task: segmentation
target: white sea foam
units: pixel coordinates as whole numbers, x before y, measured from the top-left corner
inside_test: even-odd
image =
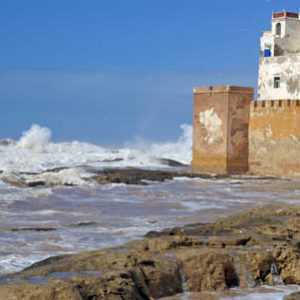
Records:
[[[50,196],[53,192],[52,188],[48,188],[42,187],[44,188],[37,188],[39,187],[34,188],[22,189],[13,187],[6,184],[0,186],[1,187],[0,192],[0,199],[1,203],[5,202],[8,203],[16,201],[21,201],[26,198],[34,198],[45,197]],[[3,212],[2,210],[1,213]]]
[[[299,291],[299,286],[293,285],[288,285],[286,286],[279,286],[275,287],[265,286],[265,289],[269,289],[271,291],[269,292],[257,292],[251,293],[247,295],[242,296],[228,297],[222,298],[222,300],[283,300],[284,297],[294,292]]]
[[[25,260],[23,256],[12,254],[11,255],[3,256],[0,259],[0,274],[2,274],[19,271],[26,267],[27,267],[35,262],[39,261],[43,259],[47,258],[47,255],[41,255],[35,254],[27,255]]]
[[[239,296],[228,298],[223,298],[223,300],[282,300],[285,295],[288,295],[281,292],[282,293],[255,293],[243,296]]]
[[[31,181],[43,181],[50,185],[83,185],[92,184],[87,181],[83,179],[87,179],[92,175],[87,173],[86,174],[85,170],[81,170],[81,168],[70,168],[68,169],[64,169],[60,171],[56,172],[45,172],[36,176],[26,176],[29,177],[33,177]]]
[[[51,139],[51,132],[48,128],[39,126],[39,125],[34,124],[29,130],[24,132],[21,138],[17,144],[17,148],[18,147],[29,149],[33,151],[42,151],[49,143]]]
[[[159,159],[163,158],[175,160],[186,164],[191,162],[191,152],[192,130],[190,125],[181,125],[183,133],[176,142],[164,143],[146,143],[142,146],[132,147],[124,147],[117,149],[112,149],[92,144],[75,141],[60,143],[55,143],[51,141],[52,134],[50,129],[37,125],[33,125],[29,130],[25,131],[18,142],[0,145],[1,156],[0,157],[0,169],[3,173],[0,178],[3,177],[19,176],[20,172],[23,179],[31,176],[23,173],[39,173],[56,168],[72,168],[72,171],[61,171],[54,174],[47,173],[40,176],[42,180],[49,181],[49,184],[63,184],[67,183],[80,185],[85,182],[84,177],[88,176],[81,166],[98,167],[141,167],[152,168],[167,167]]]
[[[192,126],[185,124],[180,126],[183,133],[176,142],[163,143],[155,144],[151,144],[149,148],[149,152],[153,157],[162,158],[166,158],[175,160],[186,164],[190,164],[191,160],[192,138]]]
[[[215,209],[225,209],[226,207],[225,205],[213,203],[206,202],[202,200],[203,201],[196,202],[198,201],[182,201],[181,204],[184,207],[192,211],[202,210]]]
[[[182,132],[181,136],[175,141],[171,141],[162,143],[153,143],[143,139],[144,138],[136,138],[135,143],[129,143],[127,148],[134,152],[131,154],[137,154],[145,159],[150,158],[153,164],[153,159],[169,159],[177,161],[183,164],[190,164],[191,160],[192,150],[192,126],[185,124],[181,124],[180,128]]]

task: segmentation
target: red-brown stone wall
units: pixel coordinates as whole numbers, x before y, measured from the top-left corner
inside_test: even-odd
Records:
[[[228,138],[228,173],[246,173],[249,168],[248,164],[249,152],[249,136],[248,132],[249,126],[250,104],[252,100],[253,93],[241,93],[230,95],[229,108],[228,129],[229,127]]]
[[[194,172],[203,173],[230,174],[247,172],[248,168],[248,130],[250,102],[253,96],[253,89],[228,86],[219,86],[221,87],[204,88],[194,89],[194,96],[193,137],[193,157],[192,166]]]
[[[227,173],[227,143],[228,105],[228,95],[223,90],[219,91],[217,89],[211,90],[203,89],[199,90],[197,89],[194,93],[193,139],[193,169],[195,172],[214,173]]]

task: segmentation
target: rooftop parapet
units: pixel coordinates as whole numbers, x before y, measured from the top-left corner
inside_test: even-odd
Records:
[[[299,19],[299,13],[292,12],[288,12],[284,11],[282,12],[277,12],[273,13],[272,17],[273,19],[284,18],[294,18]]]
[[[253,88],[249,87],[243,87],[227,85],[222,85],[224,86],[219,86],[201,87],[197,87],[193,89],[193,93],[196,95],[197,94],[201,94],[214,93],[212,94],[221,93],[236,93],[241,94],[239,93],[248,94],[253,94],[254,90]]]

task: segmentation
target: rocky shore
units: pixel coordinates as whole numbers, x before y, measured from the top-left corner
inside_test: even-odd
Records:
[[[175,162],[168,160],[169,165],[173,167],[171,168],[156,170],[130,167],[124,168],[101,168],[99,169],[86,166],[81,166],[74,168],[59,168],[51,169],[38,173],[3,174],[0,170],[0,179],[4,182],[12,186],[20,188],[44,187],[67,186],[74,186],[83,184],[94,183],[99,184],[120,183],[133,185],[146,185],[150,182],[163,182],[167,180],[171,180],[177,177],[200,178],[222,178],[227,176],[203,174],[195,174],[191,172],[189,167],[175,165]],[[83,173],[87,176],[82,176]]]
[[[120,247],[63,256],[53,257],[35,264],[21,272],[0,278],[0,300],[27,300],[31,299],[48,300],[140,300],[160,299],[188,291],[195,293],[200,300],[220,299],[220,295],[227,295],[231,293],[231,288],[238,288],[242,291],[256,288],[262,285],[295,284],[300,285],[300,207],[288,205],[273,205],[252,209],[243,213],[222,219],[212,224],[196,224],[165,230],[161,232],[149,232],[143,240],[130,242]],[[295,294],[285,298],[289,300],[300,299],[299,295]]]

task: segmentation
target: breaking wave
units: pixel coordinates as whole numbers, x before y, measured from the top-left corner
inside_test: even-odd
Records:
[[[117,148],[110,148],[83,142],[76,141],[60,143],[55,143],[51,140],[52,134],[50,129],[37,125],[33,125],[30,129],[24,132],[19,140],[15,142],[0,143],[0,170],[1,174],[0,179],[7,178],[17,180],[20,175],[25,176],[29,176],[45,173],[49,170],[61,168],[64,169],[54,174],[42,174],[49,180],[56,182],[80,184],[82,176],[87,176],[86,171],[86,167],[98,168],[113,167],[128,167],[159,168],[166,167],[166,160],[171,160],[183,164],[190,164],[191,158],[192,134],[192,127],[189,125],[181,125],[182,134],[176,141],[164,143],[154,143],[146,142],[129,146]]]
[[[190,164],[191,160],[192,138],[192,126],[185,124],[180,126],[182,133],[178,140],[174,142],[157,143],[141,142],[137,144],[137,148],[153,157],[158,158],[171,159],[180,162],[184,164]]]
[[[21,138],[17,144],[18,147],[41,151],[48,145],[51,140],[52,133],[51,132],[48,128],[39,126],[39,125],[34,124],[29,130],[24,132]]]

